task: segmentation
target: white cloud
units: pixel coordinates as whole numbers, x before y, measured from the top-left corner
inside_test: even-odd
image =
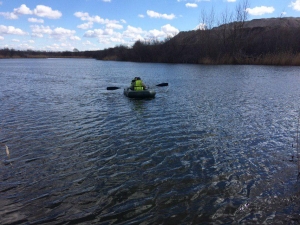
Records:
[[[68,39],[73,40],[80,40],[80,38],[76,36],[74,36],[76,32],[75,30],[71,30],[60,27],[54,28],[56,29],[52,29],[48,26],[38,25],[31,25],[30,27],[32,31],[32,36],[37,37],[42,37],[46,34],[50,36],[49,37],[60,40],[64,40]]]
[[[111,41],[109,42],[120,43],[127,43],[122,39],[113,37],[109,39]]]
[[[20,44],[18,47],[18,48],[23,49],[34,49],[34,47],[26,43],[22,43],[24,44]]]
[[[5,35],[6,33],[6,35],[10,34],[15,35],[26,35],[27,33],[18,28],[16,28],[12,26],[8,26],[0,25],[0,33],[1,35]]]
[[[101,0],[104,2],[111,2],[111,0]]]
[[[35,9],[34,8],[33,12],[36,16],[49,18],[50,19],[57,19],[61,17],[62,15],[62,13],[60,11],[56,10],[52,10],[52,8],[47,6],[41,5],[37,5]]]
[[[113,29],[107,28],[106,30],[105,28],[103,35],[113,35],[114,32]]]
[[[300,11],[300,0],[296,0],[292,2],[291,3],[289,6],[290,8],[291,6],[294,10],[299,11]]]
[[[32,33],[31,36],[34,37],[42,38],[44,35],[40,33]]]
[[[30,15],[34,13],[24,4],[22,4],[19,8],[15,8],[13,12],[14,14],[19,15]]]
[[[89,29],[93,27],[93,22],[86,22],[88,23],[84,23],[82,24],[77,26],[77,28],[84,29]]]
[[[125,39],[124,41],[124,37],[121,33],[117,32],[113,32],[115,31],[108,29],[104,30],[98,29],[94,29],[96,30],[86,32],[85,36],[88,37],[93,37],[97,38],[99,43],[106,44],[106,45],[114,43],[126,43]]]
[[[86,41],[81,44],[85,45],[93,45],[90,41]]]
[[[126,32],[128,33],[139,34],[141,34],[145,32],[141,29],[143,28],[137,27],[139,28],[131,26],[129,26],[131,25],[127,26],[127,30],[123,33],[127,33]]]
[[[42,34],[50,34],[52,33],[52,29],[48,26],[46,26],[40,25],[42,26],[37,25],[33,25],[29,27],[31,28],[33,34],[37,34],[35,35]]]
[[[120,20],[122,24],[123,23],[126,24],[127,23],[126,20],[122,19]]]
[[[201,23],[197,25],[193,30],[205,30],[206,29],[206,25],[203,23]]]
[[[115,29],[123,29],[123,26],[119,24],[113,23],[109,23],[105,26],[108,28]]]
[[[85,32],[84,37],[98,37],[102,35],[103,35],[104,31],[101,29],[96,29],[92,30],[87,30],[89,31]]]
[[[112,29],[123,29],[123,26],[119,24],[119,21],[115,20],[104,19],[99,16],[90,16],[89,13],[85,12],[75,12],[74,15],[75,17],[79,18],[83,21],[87,21],[87,22],[77,26],[78,28],[83,29],[90,29],[92,28],[94,23],[105,24],[107,28]],[[92,35],[91,34],[91,31],[89,31],[84,34],[88,36]],[[125,20],[121,20],[122,23],[126,23],[126,21]],[[111,31],[106,31],[109,32]]]
[[[185,7],[186,6],[188,8],[195,8],[199,6],[195,3],[186,3]]]
[[[139,14],[138,17],[142,18],[146,17],[142,14]]]
[[[261,7],[247,8],[246,11],[251,15],[260,16],[260,15],[273,13],[275,11],[274,7],[273,7],[259,6]]]
[[[75,17],[79,18],[83,21],[87,21],[95,23],[103,24],[112,23],[119,23],[118,21],[114,20],[104,19],[98,16],[90,16],[89,13],[85,12],[75,12],[74,15]]]
[[[20,40],[18,39],[12,39],[13,42],[20,42]]]
[[[133,42],[139,40],[143,40],[141,41],[145,40],[143,36],[148,32],[141,30],[143,29],[139,27],[135,27],[128,25],[126,30],[123,32],[122,37],[124,39],[129,39],[130,42]]]
[[[0,15],[5,17],[7,19],[18,19],[18,16],[15,14],[11,12],[0,12]]]
[[[150,10],[147,10],[147,15],[152,18],[161,18],[171,20],[175,18],[175,15],[173,14],[164,14],[158,13],[154,11]]]
[[[37,5],[35,9],[34,10],[30,10],[25,4],[23,4],[18,8],[16,8],[12,11],[14,12],[0,12],[0,16],[1,15],[8,19],[18,19],[18,16],[21,15],[35,15],[39,17],[45,17],[51,19],[57,19],[61,17],[62,15],[62,13],[57,10],[52,10],[50,7],[42,5]]]
[[[71,36],[70,38],[71,40],[80,41],[82,39],[80,37],[76,36]]]
[[[0,40],[4,40],[4,37],[2,36],[0,36]]]
[[[236,0],[227,0],[227,2],[236,2]]]
[[[60,50],[60,46],[57,44],[51,44],[53,45],[48,45],[44,48],[52,51],[59,51]]]
[[[73,36],[76,32],[75,30],[71,30],[60,27],[53,29],[50,35],[52,37],[56,39],[65,40],[63,39],[70,38],[72,41],[73,39],[71,38],[75,38]]]
[[[32,23],[44,23],[44,20],[42,19],[33,18],[29,18],[28,21]]]
[[[110,25],[107,26],[107,29],[99,29],[89,30],[85,32],[84,37],[91,38],[97,38],[99,43],[105,44],[108,45],[112,45],[112,43],[119,43],[128,45],[132,44],[136,41],[141,40],[139,41],[143,41],[151,39],[162,39],[168,37],[172,37],[177,34],[179,30],[169,24],[162,26],[160,30],[158,29],[154,29],[149,31],[145,31],[141,28],[128,25],[125,31],[121,32],[116,32],[115,29],[115,24],[109,29]]]
[[[179,32],[179,30],[178,29],[174,27],[169,24],[167,24],[161,27],[161,28],[164,33],[168,36],[171,36],[172,37],[178,34]]]
[[[85,18],[89,17],[89,14],[85,12],[75,12],[74,15],[75,16],[79,18],[81,18],[81,20],[87,20]]]
[[[163,26],[162,25],[161,30],[154,29],[149,31],[148,32],[146,36],[148,38],[153,39],[157,39],[171,37],[175,36],[179,31],[178,29],[174,27],[169,24],[167,24]]]
[[[166,34],[162,31],[160,31],[156,29],[152,30],[149,31],[147,36],[150,38],[155,38],[164,37],[165,35]]]
[[[115,33],[112,29],[104,29],[106,30],[98,29],[93,29],[95,30],[90,30],[85,33],[84,36],[84,37],[93,38],[103,39],[107,40],[112,37],[116,36],[119,33]]]

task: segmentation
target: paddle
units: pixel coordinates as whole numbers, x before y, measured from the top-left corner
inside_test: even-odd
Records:
[[[107,87],[107,90],[112,90],[121,89],[121,87]],[[164,86],[168,86],[168,83],[161,83],[159,84],[155,85],[160,87]]]
[[[160,86],[160,87],[164,86],[168,86],[168,83],[160,83],[162,84],[158,84],[155,86]]]
[[[113,90],[120,89],[122,87],[107,87],[107,90]]]

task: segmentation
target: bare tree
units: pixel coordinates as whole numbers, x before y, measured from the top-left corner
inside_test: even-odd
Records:
[[[216,25],[215,22],[215,12],[213,7],[212,7],[210,12],[208,15],[204,9],[201,10],[200,20],[199,18],[200,24],[202,24],[204,26],[205,30],[210,30]]]
[[[248,0],[244,0],[244,1],[236,6],[235,16],[236,26],[237,24],[237,29],[239,29],[243,28],[245,23],[248,18],[248,13],[247,8],[249,8],[249,4]]]
[[[221,17],[218,24],[222,24],[218,27],[218,33],[220,38],[219,40],[223,50],[225,54],[229,54],[233,57],[236,57],[236,53],[237,55],[241,50],[242,43],[244,42],[243,36],[242,36],[245,23],[248,17],[248,14],[247,9],[249,6],[248,0],[244,0],[243,2],[239,3],[236,7],[234,12],[228,12],[228,10],[224,11],[221,15]]]

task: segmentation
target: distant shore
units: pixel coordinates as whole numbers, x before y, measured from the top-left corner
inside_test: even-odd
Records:
[[[95,51],[75,52],[55,52],[43,53],[31,51],[31,53],[19,51],[10,51],[10,54],[2,55],[0,49],[0,59],[18,59],[23,58],[36,59],[59,58],[89,58],[106,61],[116,61],[137,62],[160,63],[188,64],[218,65],[265,65],[288,66],[300,66],[300,53],[285,52],[279,53],[274,53],[262,54],[258,56],[236,55],[237,56],[223,55],[214,58],[207,56],[202,57],[197,60],[181,61],[170,61],[162,59],[163,60],[156,59],[152,61],[150,60],[138,60],[130,55],[133,49],[126,49],[128,56],[126,57],[120,57],[120,54],[115,52],[120,47],[116,47],[111,49]]]

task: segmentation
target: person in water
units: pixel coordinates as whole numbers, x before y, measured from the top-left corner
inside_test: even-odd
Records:
[[[135,77],[134,80],[132,80],[131,84],[130,89],[137,91],[141,91],[146,89],[146,86],[140,78],[141,77]]]

